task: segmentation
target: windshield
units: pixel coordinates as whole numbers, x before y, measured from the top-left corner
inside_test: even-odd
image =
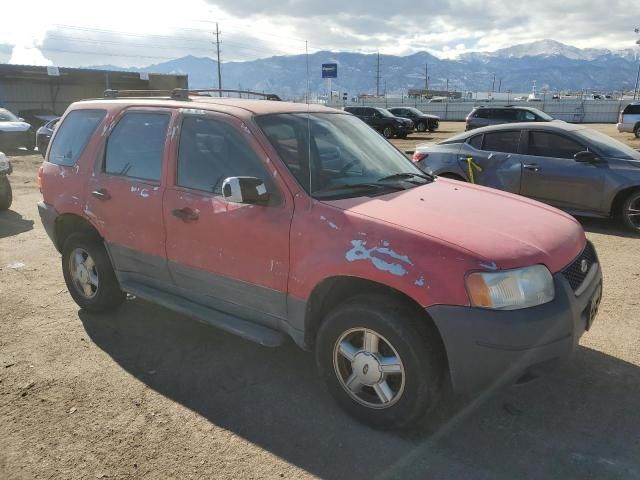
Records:
[[[385,109],[381,108],[376,108],[375,110],[379,112],[383,117],[394,117],[394,115],[392,113]]]
[[[0,121],[15,122],[19,121],[18,117],[8,110],[4,109],[0,109]]]
[[[415,108],[411,107],[410,108],[406,108],[406,109],[419,116],[424,115],[421,111]]]
[[[392,190],[410,188],[428,181],[422,172],[391,144],[363,122],[354,116],[336,113],[292,113],[260,116],[256,118],[258,124],[302,188],[314,198],[349,197],[386,193]],[[407,174],[399,178],[396,174]]]
[[[529,111],[533,112],[544,120],[546,121],[550,121],[554,120],[554,118],[541,110],[533,108],[530,108]]]
[[[586,141],[589,145],[594,147],[599,152],[606,157],[622,159],[640,160],[640,153],[628,146],[598,131],[590,129],[583,129],[575,131],[575,134],[580,138]]]

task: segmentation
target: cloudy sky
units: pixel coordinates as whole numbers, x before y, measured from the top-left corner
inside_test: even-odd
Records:
[[[125,66],[144,66],[191,54],[197,56],[215,56],[214,32],[216,21],[221,26],[222,61],[239,61],[278,55],[305,53],[305,39],[310,52],[321,50],[376,52],[404,55],[423,50],[441,57],[452,57],[468,51],[490,51],[520,43],[550,38],[579,47],[619,49],[631,47],[636,39],[633,29],[639,24],[637,0],[539,0],[531,2],[465,0],[412,1],[403,3],[386,0],[291,0],[265,1],[237,0],[183,0],[170,6],[158,1],[151,9],[149,3],[130,0],[82,0],[21,0],[9,2],[5,0],[0,21],[0,62],[68,66],[84,66],[110,64]]]

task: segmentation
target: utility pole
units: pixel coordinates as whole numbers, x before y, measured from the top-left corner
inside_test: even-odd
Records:
[[[376,97],[379,97],[380,93],[380,55],[378,51],[377,55],[377,59],[376,88]]]
[[[216,38],[217,60],[217,67],[218,83],[218,87],[221,91],[222,88],[221,79],[221,75],[220,52],[220,43],[219,39],[220,31],[219,33],[218,23],[216,22]],[[222,97],[222,93],[223,92],[219,91],[219,97]]]
[[[428,91],[428,64],[425,64],[425,91]]]
[[[502,92],[501,91],[501,87],[502,79],[500,78],[499,80],[498,93]]]
[[[493,75],[492,90],[491,88],[492,93],[495,92],[495,85],[496,75],[494,72]]]

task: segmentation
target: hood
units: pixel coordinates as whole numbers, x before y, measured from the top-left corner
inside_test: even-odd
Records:
[[[399,121],[399,122],[404,124],[407,125],[413,124],[412,120],[408,119],[402,117],[394,116],[394,120]]]
[[[446,179],[439,178],[430,184],[378,197],[364,197],[327,201],[323,202],[350,213],[377,219],[456,246],[470,253],[490,269],[503,269],[516,268],[540,263],[546,265],[552,273],[558,272],[578,256],[586,241],[583,229],[577,221],[570,216],[554,208],[526,198],[496,190]]]
[[[5,132],[23,132],[29,130],[31,127],[31,125],[25,122],[18,121],[16,122],[0,122],[0,131]]]

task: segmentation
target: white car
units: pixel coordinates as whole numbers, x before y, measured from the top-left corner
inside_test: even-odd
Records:
[[[35,149],[35,133],[31,127],[31,125],[15,115],[7,109],[0,108],[0,148],[7,150],[24,147],[31,150]]]
[[[628,105],[620,112],[619,121],[616,126],[619,132],[634,133],[637,138],[640,138],[640,102],[635,102]]]

